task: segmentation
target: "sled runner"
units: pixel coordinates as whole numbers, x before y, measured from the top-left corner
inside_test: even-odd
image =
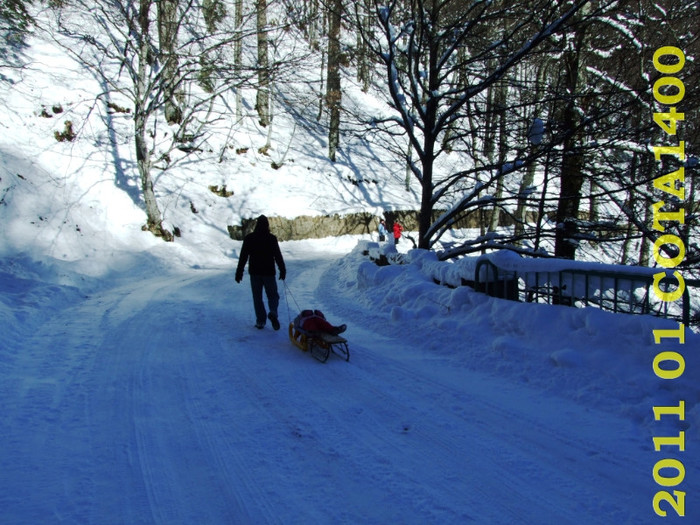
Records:
[[[316,359],[322,362],[326,362],[332,352],[349,362],[349,350],[347,340],[339,335],[335,335],[324,332],[317,332],[307,331],[295,325],[294,321],[289,323],[289,337],[291,342],[297,347],[303,351],[307,351]]]

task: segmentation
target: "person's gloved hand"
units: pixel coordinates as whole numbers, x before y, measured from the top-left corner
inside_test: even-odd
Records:
[[[239,283],[241,282],[243,277],[242,273],[236,273],[235,280],[238,284]]]
[[[280,271],[279,280],[285,280],[286,276],[286,271]]]

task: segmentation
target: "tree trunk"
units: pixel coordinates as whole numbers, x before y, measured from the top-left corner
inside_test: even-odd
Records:
[[[545,128],[544,123],[541,119],[541,110],[540,103],[543,87],[546,83],[547,69],[547,60],[541,60],[538,64],[535,84],[533,90],[520,90],[521,103],[524,107],[534,104],[532,113],[528,115],[528,119],[531,123],[527,135],[529,153],[535,156],[540,150],[540,146],[544,139]],[[533,160],[527,167],[520,184],[515,215],[515,224],[514,228],[515,244],[519,246],[524,246],[525,235],[528,216],[528,202],[534,202],[534,196],[530,199],[534,191],[533,186],[538,163]],[[527,81],[527,73],[523,72],[522,82]],[[535,122],[539,120],[539,126]],[[540,227],[538,222],[536,228]]]
[[[651,243],[648,235],[643,235],[641,241],[639,251],[639,265],[645,267],[650,266]],[[644,224],[650,227],[652,223],[652,215],[651,206],[645,206]]]
[[[318,0],[304,1],[303,3],[306,15],[307,31],[307,36],[309,43],[313,49],[318,49],[318,23],[317,19],[319,10]]]
[[[405,182],[405,191],[408,192],[410,191],[410,185],[413,172],[412,171],[411,165],[413,161],[413,146],[410,139],[407,144],[406,157]]]
[[[162,228],[162,216],[158,206],[154,190],[151,172],[150,152],[147,145],[146,135],[147,111],[146,107],[148,103],[147,81],[149,57],[149,44],[148,37],[150,23],[149,12],[151,5],[151,0],[140,0],[139,9],[139,24],[142,37],[139,42],[137,72],[138,76],[135,83],[135,101],[134,116],[136,159],[145,204],[147,219],[146,229],[157,235],[162,236],[167,240],[172,240],[172,236]]]
[[[258,64],[258,89],[256,99],[256,108],[259,118],[259,124],[264,127],[270,125],[269,103],[270,105],[269,88],[269,64],[268,53],[266,0],[256,0],[257,38]]]
[[[575,259],[577,245],[578,221],[578,215],[581,198],[581,191],[583,184],[583,154],[579,150],[577,137],[573,135],[564,142],[561,170],[561,185],[556,216],[555,256],[560,258]],[[566,120],[567,124],[571,124],[574,112],[572,107]]]
[[[581,55],[585,39],[585,29],[582,28],[576,38],[576,44],[573,49],[566,52],[564,60],[565,80],[565,95],[568,99],[564,110],[563,119],[564,131],[567,135],[564,141],[562,153],[560,193],[556,215],[555,256],[561,258],[574,259],[577,247],[578,219],[581,197],[581,192],[584,180],[583,172],[584,160],[580,142],[579,120],[576,101]]]
[[[419,235],[418,248],[423,249],[431,249],[431,240],[428,233],[432,224],[433,206],[433,161],[425,158],[420,160],[422,161],[422,190],[419,223]],[[426,154],[429,150],[431,158],[434,150],[434,138],[426,136],[424,143],[426,147]]]
[[[235,28],[238,33],[236,36],[234,43],[234,69],[238,75],[240,74],[242,69],[242,36],[243,14],[243,0],[235,0],[234,14],[235,20]],[[242,91],[239,86],[236,90],[236,118],[241,120],[242,114],[243,103],[242,98]]]
[[[507,132],[506,114],[507,98],[507,86],[505,82],[500,82],[495,86],[496,92],[494,104],[495,117],[498,123],[498,156],[496,164],[496,170],[502,170],[506,160],[508,143]],[[500,218],[500,209],[496,203],[492,209],[488,231],[495,232],[499,226]],[[503,197],[504,175],[497,176],[495,197],[497,202]]]
[[[157,5],[158,31],[159,38],[160,54],[162,61],[162,84],[164,93],[166,121],[170,124],[177,124],[182,122],[182,112],[176,100],[176,93],[178,86],[178,58],[177,53],[178,21],[177,14],[178,0],[158,0]]]
[[[361,84],[361,88],[363,92],[367,93],[369,89],[371,77],[370,59],[365,40],[362,36],[362,33],[366,33],[370,31],[370,17],[369,6],[364,1],[359,9],[361,16],[360,22],[362,30],[357,32],[356,44],[357,68],[357,79]]]
[[[342,0],[333,0],[330,8],[329,19],[328,57],[327,72],[327,85],[326,100],[329,110],[329,159],[335,163],[336,158],[336,154],[339,144],[340,114],[342,93],[341,88],[340,68],[341,54],[340,39],[342,8]]]
[[[624,265],[628,264],[631,259],[631,253],[632,239],[634,232],[635,226],[633,221],[628,219],[625,238],[622,244],[620,264]],[[634,152],[631,159],[629,172],[631,185],[636,188],[637,175],[639,164],[639,154]],[[633,213],[636,207],[636,200],[637,202],[636,192],[633,190],[629,192],[626,204]]]
[[[433,221],[432,219],[434,204],[434,186],[433,182],[434,164],[436,156],[435,152],[437,141],[436,125],[438,114],[438,102],[435,97],[430,96],[425,102],[424,122],[426,131],[423,138],[423,149],[420,159],[422,170],[421,191],[422,189],[419,225],[419,238],[418,249],[430,249],[432,244],[430,230]],[[428,48],[427,58],[428,64],[428,93],[434,93],[439,87],[440,82],[437,64],[439,59],[440,49],[438,39],[432,39]]]
[[[528,200],[534,180],[537,163],[533,162],[527,166],[526,172],[521,181],[515,214],[514,235],[516,239],[516,245],[523,245],[523,237],[525,233],[525,226],[527,222],[527,206]]]
[[[552,153],[551,149],[548,149],[544,164],[542,189],[540,195],[537,214],[535,230],[535,238],[533,248],[534,253],[539,251],[543,235],[543,223],[546,214],[545,205],[547,199],[547,195],[549,183],[549,173],[551,162],[550,162]]]

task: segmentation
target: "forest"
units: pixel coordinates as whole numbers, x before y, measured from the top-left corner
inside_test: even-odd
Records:
[[[34,30],[47,33],[98,79],[103,89],[97,99],[112,111],[131,115],[140,189],[150,232],[172,241],[173,233],[164,227],[156,182],[179,162],[191,161],[209,145],[212,123],[226,120],[232,130],[250,116],[240,94],[255,91],[254,119],[271,134],[280,112],[298,114],[298,126],[322,126],[327,136],[327,156],[332,162],[350,138],[368,140],[405,166],[407,187],[420,188],[418,247],[430,249],[464,218],[478,216],[479,232],[440,255],[445,259],[502,247],[526,255],[575,259],[583,242],[605,252],[611,261],[625,265],[698,267],[700,255],[696,190],[699,90],[697,66],[699,13],[697,2],[640,0],[550,1],[382,0],[254,0],[8,0],[0,9],[3,68],[22,68],[22,40]],[[350,84],[377,100],[381,111],[368,111],[346,96]]]

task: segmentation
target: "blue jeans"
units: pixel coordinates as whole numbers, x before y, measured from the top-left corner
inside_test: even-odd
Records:
[[[250,275],[250,280],[254,306],[256,317],[256,324],[260,324],[264,325],[266,323],[267,315],[263,299],[263,288],[266,294],[271,317],[277,317],[278,313],[279,297],[276,280],[274,275],[268,276],[254,275]]]

